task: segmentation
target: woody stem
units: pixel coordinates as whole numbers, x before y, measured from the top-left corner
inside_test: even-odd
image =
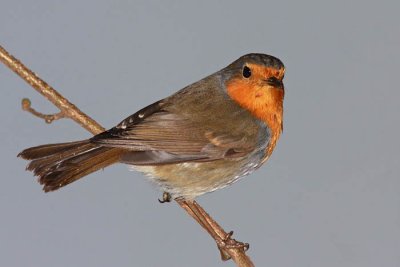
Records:
[[[190,201],[186,200],[176,199],[177,203],[188,212],[188,214],[198,222],[211,236],[216,242],[221,253],[221,257],[223,261],[231,259],[235,261],[238,266],[255,266],[250,259],[245,253],[248,247],[248,245],[230,238],[233,232],[227,233],[196,201]]]

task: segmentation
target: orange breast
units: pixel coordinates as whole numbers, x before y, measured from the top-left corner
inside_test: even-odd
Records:
[[[283,105],[284,91],[283,89],[275,88],[258,79],[244,79],[240,78],[235,78],[227,82],[226,86],[228,95],[242,107],[248,110],[257,118],[263,121],[270,128],[271,136],[264,161],[270,156],[282,131],[283,125]]]

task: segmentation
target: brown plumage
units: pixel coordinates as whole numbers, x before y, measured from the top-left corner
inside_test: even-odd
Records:
[[[23,158],[32,161],[27,165],[27,170],[33,171],[34,175],[39,177],[39,183],[45,186],[42,188],[47,192],[55,190],[75,181],[82,177],[119,161],[121,154],[121,149],[104,147],[91,144],[89,140],[57,144],[46,145],[30,148],[25,150],[18,155]]]
[[[271,56],[260,54],[250,54],[240,58],[229,66],[179,91],[171,96],[150,105],[127,118],[115,127],[87,140],[69,143],[46,145],[26,149],[19,154],[23,159],[31,160],[27,168],[38,177],[46,192],[55,190],[97,170],[118,162],[129,164],[135,169],[143,172],[174,197],[190,199],[225,186],[248,174],[260,166],[271,154],[280,135],[282,127],[283,103],[284,90],[282,81],[284,73],[284,67],[280,60]]]

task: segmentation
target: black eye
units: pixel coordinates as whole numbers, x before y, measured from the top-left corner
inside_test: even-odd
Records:
[[[248,78],[251,76],[251,70],[248,66],[244,66],[243,68],[243,72],[242,73],[243,77]]]

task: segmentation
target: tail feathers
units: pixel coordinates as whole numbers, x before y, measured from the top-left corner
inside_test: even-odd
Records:
[[[81,178],[89,174],[119,161],[122,154],[122,149],[103,147],[92,143],[88,140],[83,141],[45,145],[29,148],[21,152],[18,156],[31,161],[27,166],[27,170],[31,171],[38,177],[39,183],[43,185],[43,190],[47,192],[56,190]]]

